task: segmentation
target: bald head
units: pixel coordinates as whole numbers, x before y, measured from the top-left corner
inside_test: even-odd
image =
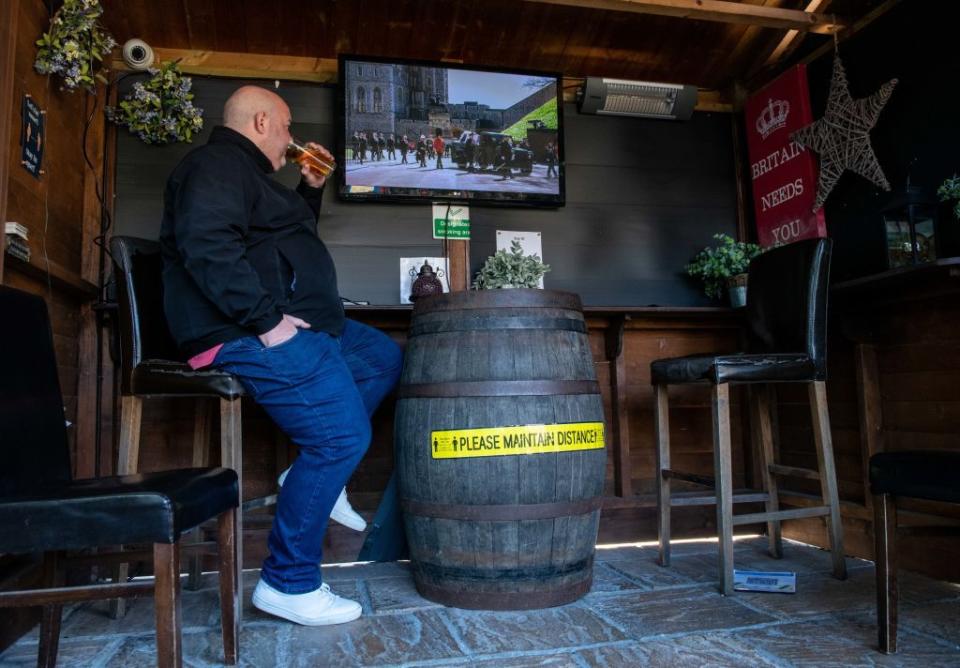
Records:
[[[286,107],[285,101],[276,94],[259,86],[243,86],[235,91],[227,100],[224,107],[224,125],[239,132],[253,124],[258,113],[274,114],[279,109]]]
[[[256,86],[243,86],[235,91],[224,104],[223,121],[225,126],[243,135],[253,142],[271,161],[278,170],[283,163],[282,155],[289,140],[290,111],[288,106],[280,96],[266,89]]]

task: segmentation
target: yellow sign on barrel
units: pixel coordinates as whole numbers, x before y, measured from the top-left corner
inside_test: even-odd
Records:
[[[598,449],[604,448],[604,426],[601,421],[580,423],[522,425],[516,426],[440,431],[431,431],[431,451],[433,459],[445,459],[536,454]]]

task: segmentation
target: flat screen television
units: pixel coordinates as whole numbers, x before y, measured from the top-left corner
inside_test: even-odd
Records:
[[[469,203],[558,207],[565,203],[565,180],[563,137],[562,79],[559,74],[513,70],[497,70],[440,63],[341,55],[339,59],[340,123],[338,152],[339,192],[343,199],[355,201],[465,201]]]

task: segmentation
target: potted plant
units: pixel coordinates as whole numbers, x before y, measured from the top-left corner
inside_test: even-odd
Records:
[[[495,255],[489,257],[477,275],[473,285],[473,289],[528,288],[538,288],[540,278],[550,269],[549,265],[544,264],[538,255],[524,255],[520,243],[514,240],[509,251],[504,249],[497,251]]]
[[[702,279],[704,283],[705,295],[720,300],[725,290],[729,291],[731,306],[737,307],[744,306],[746,302],[746,272],[751,261],[763,252],[759,245],[747,242],[738,242],[728,235],[720,233],[713,236],[719,243],[716,248],[706,247],[700,251],[686,267],[688,275]]]
[[[960,221],[960,176],[955,175],[945,180],[940,186],[937,191],[940,201],[945,202],[955,200],[953,211],[955,217]]]

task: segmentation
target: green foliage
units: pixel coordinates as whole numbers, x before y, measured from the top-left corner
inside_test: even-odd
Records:
[[[116,108],[105,109],[108,118],[119,125],[125,126],[147,144],[165,144],[180,141],[192,142],[192,136],[203,128],[202,110],[192,104],[192,78],[183,76],[179,70],[178,64],[174,61],[163,65],[158,69],[150,69],[151,78],[144,83],[137,82]]]
[[[98,71],[102,60],[116,45],[116,41],[98,21],[103,11],[98,0],[65,0],[62,6],[53,16],[49,28],[35,44],[39,47],[34,64],[35,70],[42,74],[57,74],[63,77],[62,88],[71,92],[80,87],[92,91],[96,84],[95,79],[106,81]]]
[[[727,234],[715,234],[714,238],[721,243],[715,248],[707,247],[700,251],[686,267],[688,275],[701,278],[705,286],[705,293],[712,298],[722,299],[727,279],[746,272],[751,261],[762,253],[762,248],[756,244],[736,241]]]
[[[955,175],[945,180],[938,189],[937,193],[941,201],[956,200],[953,210],[955,217],[960,221],[960,176]]]
[[[473,289],[494,289],[507,287],[528,288],[539,288],[539,280],[550,269],[549,265],[544,264],[538,255],[524,255],[519,242],[514,240],[509,251],[504,249],[497,251],[495,255],[489,257],[477,275],[473,285]]]
[[[511,136],[514,140],[518,141],[527,137],[528,124],[527,121],[532,120],[538,120],[542,121],[547,129],[558,129],[557,108],[556,98],[552,98],[538,108],[527,114],[515,123],[504,130],[503,133]]]

